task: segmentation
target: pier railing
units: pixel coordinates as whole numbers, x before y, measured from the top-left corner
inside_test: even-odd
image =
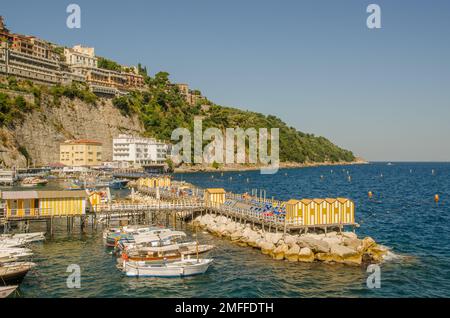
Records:
[[[155,203],[147,204],[107,204],[97,205],[93,206],[93,213],[103,213],[126,212],[132,212],[139,211],[146,212],[144,211],[167,210],[188,210],[204,208],[204,204],[200,203],[190,202],[168,202],[160,201]]]
[[[6,219],[12,219],[31,218],[54,217],[68,216],[72,216],[81,215],[78,211],[73,211],[73,213],[68,213],[67,211],[59,210],[55,210],[51,208],[24,208],[20,209],[11,209],[3,212]]]

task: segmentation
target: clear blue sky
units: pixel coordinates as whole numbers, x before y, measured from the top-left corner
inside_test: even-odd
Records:
[[[12,31],[34,35],[68,46],[79,44],[94,46],[98,55],[106,56],[124,64],[136,64],[140,62],[147,66],[152,74],[161,70],[170,72],[172,81],[189,83],[217,103],[277,115],[299,130],[323,136],[369,160],[399,160],[450,161],[450,1],[388,1],[328,0],[295,1],[231,0],[224,1],[206,0],[145,0],[113,1],[55,0],[28,1],[2,1],[0,12]],[[382,11],[382,30],[369,30],[366,26],[366,6],[371,3],[380,4]],[[79,31],[66,28],[66,6],[71,3],[78,3],[82,9],[82,27]]]

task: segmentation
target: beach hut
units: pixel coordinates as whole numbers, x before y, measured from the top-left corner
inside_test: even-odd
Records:
[[[209,205],[214,205],[223,204],[225,201],[225,197],[226,191],[222,188],[210,188],[205,190],[204,195],[204,199],[206,204]]]
[[[285,203],[286,211],[286,221],[292,224],[297,225],[303,225],[303,212],[302,205],[300,200],[292,199]]]
[[[328,198],[326,199],[304,199],[300,200],[292,199],[286,202],[286,220],[295,225],[320,226],[346,224],[355,224],[355,207],[353,201],[345,198]]]
[[[338,198],[337,200],[340,204],[340,210],[341,224],[353,224],[355,221],[354,213],[355,211],[355,207],[354,202],[348,199],[344,198]]]
[[[86,206],[88,195],[86,191],[82,190],[78,191],[6,191],[1,193],[1,197],[5,202],[5,210],[7,219],[8,218],[41,217],[50,216],[72,216],[85,214]]]
[[[308,199],[302,199],[300,202],[300,207],[299,214],[301,214],[303,218],[303,225],[310,225],[314,224],[314,209],[312,212],[311,210],[313,202],[312,200]]]

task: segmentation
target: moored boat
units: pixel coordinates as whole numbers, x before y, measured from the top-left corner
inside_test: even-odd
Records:
[[[47,184],[48,182],[48,180],[40,177],[27,177],[29,178],[25,178],[21,183],[22,186],[27,187],[42,186]]]
[[[213,259],[182,259],[184,260],[173,262],[152,263],[146,262],[123,262],[123,270],[127,276],[132,277],[183,277],[203,274],[206,272],[213,261]]]
[[[0,298],[6,298],[12,294],[18,287],[17,285],[13,286],[10,286],[0,287]]]
[[[194,241],[188,245],[176,244],[175,245],[159,247],[143,249],[137,249],[135,248],[128,251],[123,251],[121,259],[123,261],[135,261],[155,262],[167,260],[180,260],[186,256],[192,256],[198,254],[202,254],[210,251],[215,247],[211,245],[196,245]]]

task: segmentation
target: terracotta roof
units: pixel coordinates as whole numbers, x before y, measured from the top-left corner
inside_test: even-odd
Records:
[[[63,142],[66,144],[85,144],[98,145],[102,145],[102,143],[98,141],[94,140],[86,139],[80,139],[78,140],[70,140]]]

